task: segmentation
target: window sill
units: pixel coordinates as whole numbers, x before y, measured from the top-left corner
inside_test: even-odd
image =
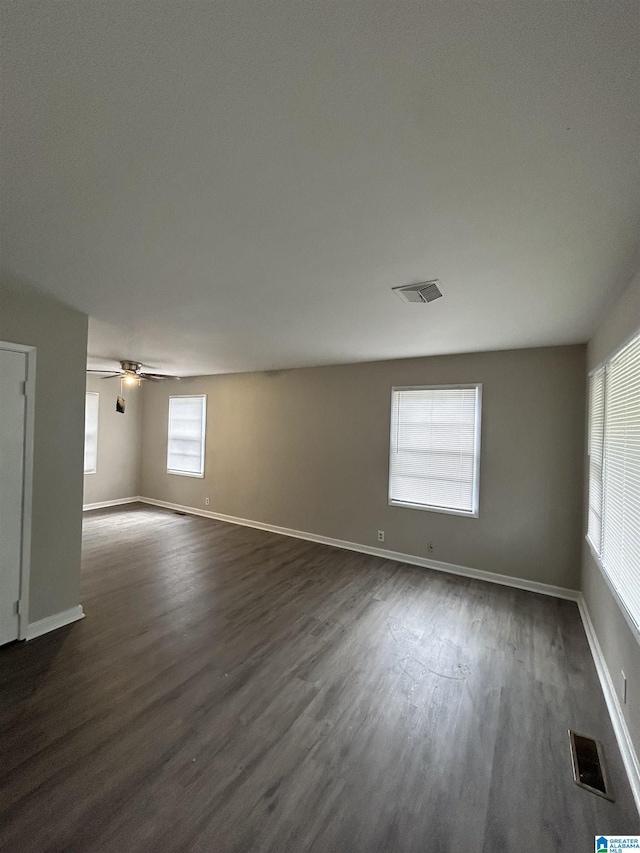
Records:
[[[390,499],[387,504],[391,506],[407,508],[418,510],[458,516],[470,518],[479,518],[479,511],[472,512],[438,507],[434,506],[418,504],[407,502],[398,501]]]
[[[185,472],[175,470],[171,470],[167,469],[167,473],[173,475],[188,477],[195,478],[204,479],[204,473],[200,474],[199,473]]]

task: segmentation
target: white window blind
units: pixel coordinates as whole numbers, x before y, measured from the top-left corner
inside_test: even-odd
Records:
[[[640,631],[640,334],[606,366],[605,383],[602,523],[601,562],[628,613],[636,626]]]
[[[204,477],[205,434],[206,430],[206,395],[201,396],[178,396],[169,398],[167,469],[169,473],[198,477]]]
[[[391,437],[389,491],[389,503],[467,515],[478,515],[480,438],[481,385],[451,387],[397,388],[392,390]]]
[[[95,392],[87,392],[85,398],[85,433],[84,456],[84,474],[91,474],[96,473],[97,469],[98,416],[99,408],[99,394]]]
[[[588,527],[588,535],[596,551],[600,554],[602,537],[602,510],[603,476],[604,426],[604,402],[605,370],[602,368],[590,377],[590,400],[588,434],[589,480]]]

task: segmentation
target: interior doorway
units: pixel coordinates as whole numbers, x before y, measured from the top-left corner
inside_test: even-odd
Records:
[[[31,491],[33,464],[33,398],[35,371],[35,349],[27,346],[0,342],[0,645],[26,637],[28,618],[28,589],[30,554],[31,514]]]

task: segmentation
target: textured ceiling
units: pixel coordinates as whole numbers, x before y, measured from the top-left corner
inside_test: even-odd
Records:
[[[631,274],[640,234],[640,2],[609,2],[477,2],[212,2],[130,2],[27,2],[1,5],[3,45],[2,262],[4,273],[47,291],[90,314],[90,364],[125,357],[180,374],[237,371],[586,341],[608,296]],[[439,277],[444,298],[424,307],[402,304],[390,287]]]

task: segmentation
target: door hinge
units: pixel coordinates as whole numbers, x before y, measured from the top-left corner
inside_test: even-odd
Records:
[[[20,391],[21,395],[26,397],[27,395],[27,382],[26,380],[21,382],[21,387]]]
[[[18,600],[15,604],[15,613],[20,616],[23,615],[23,605],[22,600]]]

